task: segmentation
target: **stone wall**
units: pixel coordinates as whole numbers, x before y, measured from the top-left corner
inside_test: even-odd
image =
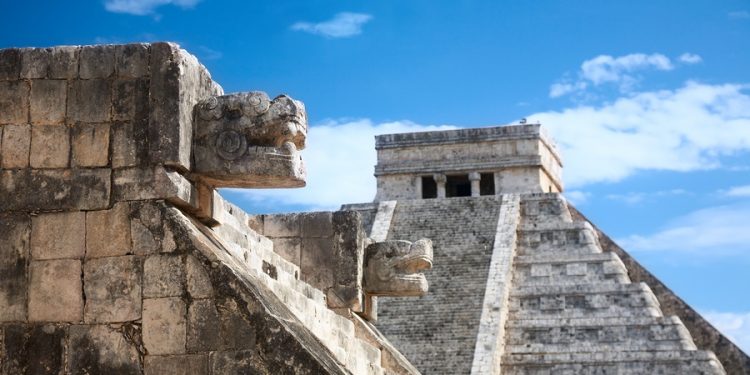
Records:
[[[192,170],[193,106],[201,100],[220,94],[221,89],[194,57],[172,43],[0,50],[0,374],[276,374],[280,373],[309,374],[412,374],[417,372],[372,326],[347,308],[329,309],[325,292],[300,279],[299,266],[274,252],[274,242],[252,230],[250,216],[227,202]],[[335,281],[356,288],[358,254],[363,240],[357,213],[327,213],[316,229],[319,251],[348,253],[352,264],[338,266]],[[315,230],[305,225],[305,234]]]

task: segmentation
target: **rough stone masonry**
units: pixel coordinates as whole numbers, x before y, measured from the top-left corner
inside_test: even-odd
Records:
[[[414,374],[419,373],[366,318],[362,300],[385,290],[391,295],[422,295],[426,290],[421,272],[431,265],[431,242],[368,240],[357,212],[325,212],[290,215],[251,216],[221,198],[216,187],[301,187],[306,183],[301,151],[305,146],[307,123],[304,104],[285,95],[272,98],[258,91],[225,95],[197,59],[172,43],[10,49],[0,50],[0,374]],[[380,248],[402,248],[401,258],[416,253],[420,259],[394,263],[385,258],[365,264]],[[404,277],[419,277],[417,289],[397,283]],[[365,273],[373,267],[373,273],[391,275],[391,279],[374,279]],[[303,244],[296,253],[287,244]],[[285,241],[271,241],[277,235]]]

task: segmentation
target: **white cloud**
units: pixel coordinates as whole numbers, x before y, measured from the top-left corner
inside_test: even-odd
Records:
[[[580,206],[586,203],[591,196],[591,193],[583,191],[577,190],[564,191],[564,195],[568,201],[577,206]]]
[[[686,64],[696,64],[702,62],[702,58],[700,55],[688,53],[684,53],[678,57],[678,60]]]
[[[724,195],[730,197],[750,197],[750,185],[746,185],[742,186],[738,186],[732,187],[729,190],[720,192]]]
[[[651,68],[659,70],[672,70],[673,66],[669,58],[661,54],[654,54],[648,55],[639,53],[617,57],[613,57],[608,55],[601,55],[589,60],[583,62],[581,66],[581,73],[582,77],[596,85],[608,82],[614,82],[614,83],[632,80],[633,78],[627,74],[634,71],[647,69]]]
[[[361,34],[363,25],[372,19],[372,15],[357,13],[343,12],[337,14],[330,20],[318,23],[302,22],[297,22],[291,26],[291,30],[301,31],[332,38],[343,38]]]
[[[672,189],[670,190],[665,190],[653,192],[630,192],[622,194],[610,194],[606,196],[607,199],[625,202],[625,203],[630,204],[635,204],[640,203],[648,199],[656,198],[660,198],[669,196],[682,195],[688,194],[687,190],[681,189]]]
[[[106,0],[104,4],[107,11],[118,13],[124,13],[136,15],[148,15],[153,14],[155,9],[162,6],[171,4],[183,8],[191,8],[197,4],[200,0]]]
[[[746,353],[750,353],[750,312],[739,313],[729,312],[706,311],[701,313],[706,319]]]
[[[740,10],[742,11],[733,11],[728,13],[728,17],[731,19],[750,19],[750,12],[749,12],[745,10]]]
[[[654,233],[646,235],[634,235],[616,240],[619,244],[630,251],[659,251],[688,252],[702,256],[750,255],[750,232],[747,225],[750,221],[750,202],[744,202],[739,204],[732,205],[711,207],[695,211],[672,220],[660,230]]]
[[[564,172],[566,185],[573,188],[596,182],[616,182],[640,170],[687,171],[715,168],[721,166],[721,156],[750,151],[750,95],[746,92],[750,86],[734,84],[712,85],[689,82],[675,90],[667,90],[639,93],[597,106],[582,105],[560,111],[544,112],[526,116],[530,122],[540,122],[549,130],[559,147],[566,167]]]
[[[296,204],[305,205],[312,209],[327,210],[338,209],[341,204],[347,203],[370,202],[375,197],[376,183],[373,175],[376,156],[374,136],[380,134],[437,130],[448,130],[456,127],[446,125],[436,126],[419,125],[409,121],[400,121],[381,123],[374,123],[369,118],[347,121],[329,121],[323,124],[309,127],[307,147],[302,153],[307,169],[307,187],[299,189],[285,189],[267,190],[237,189],[244,197],[252,201],[262,202],[268,200],[277,201],[282,204]]]

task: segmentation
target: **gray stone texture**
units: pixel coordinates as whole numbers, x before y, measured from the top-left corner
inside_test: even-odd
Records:
[[[30,166],[37,169],[60,168],[64,168],[68,167],[69,161],[70,148],[69,129],[63,125],[57,126],[31,126],[31,140],[29,162]]]
[[[16,125],[27,124],[29,119],[29,86],[28,82],[22,81],[0,81],[0,124],[14,124]]]
[[[66,330],[64,325],[47,324],[43,325],[26,325],[14,324],[5,326],[0,331],[0,354],[6,358],[0,357],[0,372],[4,374],[25,374],[56,375],[64,372],[64,354]]]
[[[75,209],[80,210],[96,210],[108,207],[110,196],[110,169],[99,168],[100,169],[48,170],[0,170],[0,211],[54,211]],[[29,190],[36,194],[28,194]]]
[[[38,260],[61,259],[65,258],[78,259],[83,258],[85,251],[85,212],[61,212],[59,213],[52,213],[42,214],[32,217],[31,224],[31,255],[34,260]]]
[[[157,355],[184,354],[186,350],[186,306],[184,301],[178,297],[165,298],[143,299],[143,343],[149,355]]]
[[[135,321],[141,318],[141,308],[142,288],[141,281],[142,269],[141,260],[134,256],[121,256],[119,257],[112,257],[88,259],[84,264],[84,292],[86,296],[86,302],[84,310],[84,320],[88,323],[105,323]]]
[[[174,375],[197,374],[211,374],[208,370],[208,354],[192,354],[190,355],[160,356],[148,355],[145,360],[145,375]]]
[[[61,124],[65,121],[66,109],[67,81],[63,80],[32,80],[31,84],[30,109],[30,120],[33,125],[46,125]]]
[[[96,124],[78,123],[72,127],[71,143],[72,147],[72,165],[76,167],[103,167],[109,164],[110,126],[108,123]]]
[[[28,283],[27,278],[30,242],[31,222],[28,216],[23,214],[0,214],[0,322],[21,321],[26,320],[26,311]]]
[[[2,135],[2,154],[1,156],[2,162],[1,166],[6,169],[17,168],[26,168],[29,164],[29,157],[31,138],[31,127],[28,125],[4,125]]]
[[[137,375],[142,374],[142,370],[140,355],[137,346],[125,333],[104,325],[72,325],[69,329],[67,360],[67,374],[98,374]]]
[[[82,320],[83,306],[81,271],[81,260],[65,259],[58,260],[32,261],[30,267],[28,317],[29,321],[40,322],[78,322]]]
[[[51,48],[30,48],[21,50],[21,65],[20,78],[33,79],[46,78],[48,73],[52,50]]]
[[[144,265],[143,283],[144,285],[144,297],[148,298],[180,296],[184,294],[186,285],[185,270],[182,256],[174,255],[151,255],[146,258]]]
[[[98,123],[105,122],[110,120],[112,106],[111,95],[112,97],[111,81],[102,79],[93,79],[89,80],[79,80],[71,81],[68,87],[67,114],[68,121],[75,122],[87,122]]]
[[[97,46],[90,46],[81,50],[80,54],[79,77],[84,80],[100,78],[108,78],[114,73],[115,61],[115,45],[99,45]]]
[[[129,221],[130,209],[128,202],[116,203],[110,210],[90,211],[86,213],[86,257],[89,258],[125,255],[131,253],[130,219]]]

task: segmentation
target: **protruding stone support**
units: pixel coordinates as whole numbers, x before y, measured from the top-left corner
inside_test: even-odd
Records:
[[[367,295],[382,296],[422,296],[426,294],[428,289],[427,281],[422,271],[430,269],[432,265],[433,254],[431,239],[422,239],[413,243],[408,241],[394,240],[374,243],[368,246],[365,251],[364,270],[364,288]]]
[[[442,174],[434,174],[433,177],[437,185],[437,198],[445,198],[446,196],[446,185],[447,179],[446,175]]]
[[[480,173],[476,172],[471,172],[468,176],[469,179],[471,184],[471,195],[472,197],[476,197],[480,196],[480,183],[481,177]]]

